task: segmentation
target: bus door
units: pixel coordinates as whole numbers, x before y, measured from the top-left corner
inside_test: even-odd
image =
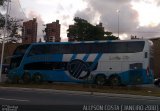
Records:
[[[138,84],[142,84],[143,82],[143,72],[142,67],[143,69],[143,63],[131,63],[133,64],[129,64],[129,68],[130,68],[129,72],[129,76],[130,84],[134,85]]]

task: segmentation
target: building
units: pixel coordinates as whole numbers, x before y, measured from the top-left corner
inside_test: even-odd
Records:
[[[30,43],[37,42],[37,19],[35,18],[32,19],[34,20],[31,20],[24,22],[23,23],[22,38],[23,36],[22,40],[22,43]]]
[[[56,22],[54,22],[46,24],[46,26],[45,30],[46,34],[45,38],[46,42],[60,42],[61,41],[60,34],[60,29],[61,25],[59,24],[59,20],[56,20]]]

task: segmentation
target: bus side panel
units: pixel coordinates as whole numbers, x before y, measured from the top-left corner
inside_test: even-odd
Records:
[[[97,56],[98,54],[99,53],[95,54],[64,54],[62,62],[63,61],[68,61],[68,62],[72,60],[78,59],[84,61],[85,62],[89,61],[87,62],[93,62]]]
[[[121,78],[121,83],[125,85],[131,85],[146,84],[152,84],[153,82],[153,78],[152,74],[151,74],[147,76],[146,75],[146,69],[139,69],[137,70],[131,70],[120,73],[119,75]]]

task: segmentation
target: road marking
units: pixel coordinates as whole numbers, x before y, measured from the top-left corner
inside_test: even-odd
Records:
[[[29,102],[29,100],[17,99],[4,98],[0,98],[0,100],[13,101],[18,101]]]

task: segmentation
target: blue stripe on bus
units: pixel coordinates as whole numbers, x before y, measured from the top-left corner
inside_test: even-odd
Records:
[[[63,56],[65,55],[61,54],[55,54],[51,56],[46,56],[45,61],[52,61],[59,62],[63,61]],[[42,55],[42,57],[43,57],[43,56]]]
[[[70,61],[76,59],[77,55],[78,54],[73,54]]]
[[[99,41],[97,40],[95,40],[94,43],[99,43]]]
[[[80,43],[87,43],[85,41],[81,41]]]
[[[82,60],[84,61],[88,61],[87,60],[90,54],[86,54],[83,58]]]
[[[91,72],[92,71],[98,62],[101,57],[103,53],[98,53],[94,61],[93,62],[93,63],[90,68]]]
[[[112,40],[107,40],[107,42],[112,42]]]

